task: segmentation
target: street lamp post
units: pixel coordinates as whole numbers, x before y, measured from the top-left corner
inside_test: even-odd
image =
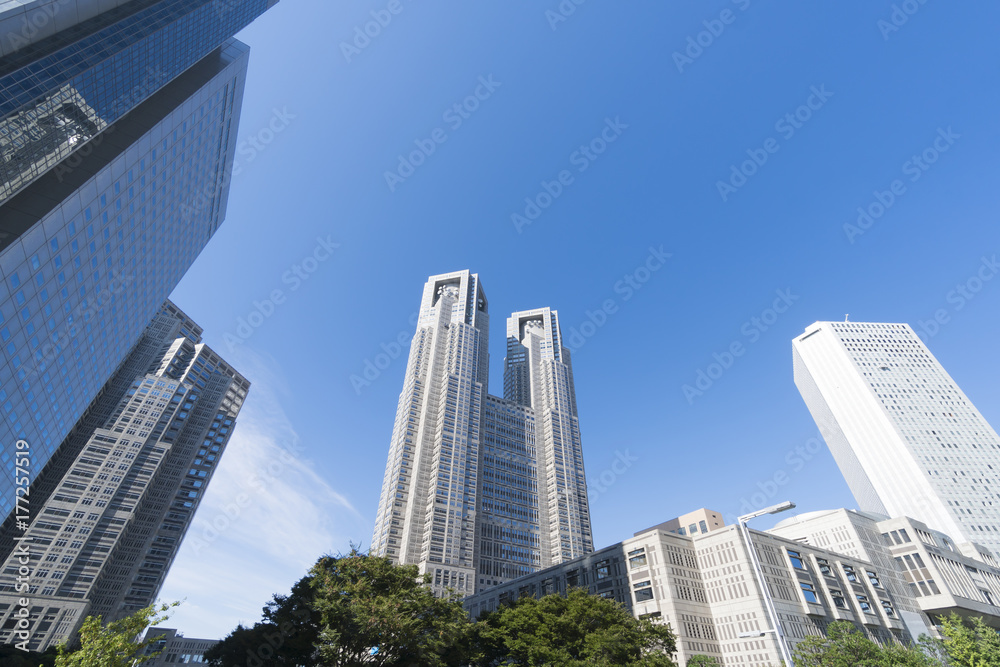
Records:
[[[772,598],[755,548],[751,540],[749,531],[746,524],[751,519],[768,514],[773,514],[795,508],[794,502],[786,501],[737,518],[737,526],[743,537],[751,562],[752,568],[764,599],[766,610],[773,628],[759,633],[743,633],[748,635],[762,636],[767,633],[773,632],[778,646],[779,652],[788,667],[794,667],[794,663]]]

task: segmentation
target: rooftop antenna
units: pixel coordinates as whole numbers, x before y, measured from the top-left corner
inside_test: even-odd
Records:
[[[845,322],[848,322],[849,320],[849,314],[845,314]]]

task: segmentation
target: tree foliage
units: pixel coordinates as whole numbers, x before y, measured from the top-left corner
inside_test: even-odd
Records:
[[[440,667],[465,664],[472,627],[458,601],[435,598],[414,566],[399,566],[384,558],[368,556],[353,548],[347,555],[322,557],[304,578],[295,584],[289,596],[275,595],[264,609],[263,621],[250,628],[239,626],[204,656],[215,667],[246,667],[312,665],[339,667],[362,665],[377,667],[417,666]]]
[[[675,636],[668,626],[655,624],[648,620],[638,619],[617,602],[588,594],[584,589],[571,589],[565,597],[557,594],[540,598],[524,597],[512,606],[503,607],[483,617],[477,625],[478,650],[477,663],[483,667],[498,665],[518,665],[528,667],[551,665],[570,667],[595,666],[666,667],[675,665],[670,656],[675,652]]]
[[[665,667],[674,665],[667,655],[674,652],[675,638],[669,627],[638,620],[618,604],[574,589],[566,598],[555,595],[538,600],[523,600],[515,606],[497,611],[478,623],[471,623],[457,596],[443,599],[434,596],[415,566],[403,566],[352,549],[348,555],[322,557],[285,597],[276,595],[264,608],[263,620],[252,627],[239,626],[204,656],[215,667],[292,667],[298,665],[330,667],[426,667],[532,665]]]
[[[967,625],[958,614],[953,613],[947,617],[941,619],[941,630],[945,638],[942,643],[952,667],[995,667],[1000,665],[1000,635],[992,628],[986,625],[982,617],[974,617]]]
[[[56,658],[58,654],[56,647],[51,647],[44,652],[25,651],[12,644],[0,645],[0,664],[4,667],[54,667]]]
[[[896,644],[881,646],[864,635],[849,621],[836,621],[828,626],[826,636],[809,636],[796,646],[794,659],[797,667],[934,667],[938,663],[919,649]]]
[[[321,664],[330,667],[369,665],[380,667],[401,667],[416,664],[428,667],[464,665],[472,628],[458,598],[443,599],[435,597],[426,584],[430,575],[419,576],[416,565],[399,566],[384,558],[367,556],[353,549],[347,556],[321,558],[310,572],[314,594],[312,608],[319,613],[321,627],[316,645]]]
[[[308,576],[296,582],[288,596],[276,595],[263,607],[263,620],[248,628],[240,625],[223,640],[208,650],[204,655],[205,660],[218,667],[261,667],[265,665],[277,667],[292,667],[312,664],[319,630],[319,615],[312,610],[313,590],[310,584],[312,577]]]
[[[137,643],[136,639],[147,627],[156,625],[168,619],[167,610],[181,603],[175,602],[170,604],[152,605],[142,609],[125,618],[103,625],[100,616],[88,616],[84,621],[79,632],[80,647],[71,653],[65,645],[58,647],[58,654],[55,661],[55,667],[130,667],[155,657],[156,653],[143,654],[146,648],[159,638],[155,636]]]
[[[693,655],[687,662],[687,667],[721,667],[719,662],[715,657],[704,655]]]

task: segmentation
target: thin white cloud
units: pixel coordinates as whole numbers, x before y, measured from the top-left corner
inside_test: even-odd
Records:
[[[370,535],[371,525],[344,497],[317,475],[309,460],[309,447],[301,442],[280,404],[293,397],[273,361],[242,348],[226,358],[254,383],[239,417],[236,428],[160,593],[161,601],[186,600],[163,625],[180,629],[187,637],[222,638],[239,623],[250,624],[260,619],[260,610],[275,592],[284,594],[322,554],[347,550],[351,541]]]

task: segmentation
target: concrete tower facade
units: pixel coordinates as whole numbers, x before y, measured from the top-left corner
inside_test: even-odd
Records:
[[[916,334],[907,324],[846,322],[816,322],[793,341],[794,378],[796,384],[826,440],[861,510],[885,516],[909,516],[956,538],[981,544],[1000,555],[1000,438]]]
[[[477,274],[464,271],[432,276],[425,285],[416,332],[411,345],[403,390],[399,401],[371,550],[401,563],[417,564],[422,572],[431,574],[434,591],[442,595],[449,588],[466,595],[593,550],[578,419],[568,350],[562,346],[557,313],[547,308],[516,313],[509,318],[504,399],[488,395],[488,302]]]
[[[460,592],[473,591],[475,578],[474,563],[477,489],[483,406],[488,384],[488,304],[477,274],[466,271],[430,277],[424,288],[416,332],[411,344],[403,390],[400,396],[373,541],[373,550],[398,562],[419,565],[422,572],[433,572],[439,591],[451,586]]]
[[[587,491],[572,369],[569,350],[563,346],[557,311],[547,308],[514,313],[507,321],[507,356],[505,360],[505,399],[532,409],[535,419],[539,522],[541,529],[541,564],[545,567],[592,552]]]
[[[28,642],[28,648],[39,650],[71,639],[86,615],[101,615],[105,621],[118,619],[154,602],[187,529],[233,431],[235,421],[249,389],[249,382],[200,341],[201,329],[170,302],[165,303],[123,365],[94,402],[29,493],[30,519],[23,523],[12,516],[4,525],[0,542],[0,643]],[[28,627],[15,626],[23,610],[28,609]]]

